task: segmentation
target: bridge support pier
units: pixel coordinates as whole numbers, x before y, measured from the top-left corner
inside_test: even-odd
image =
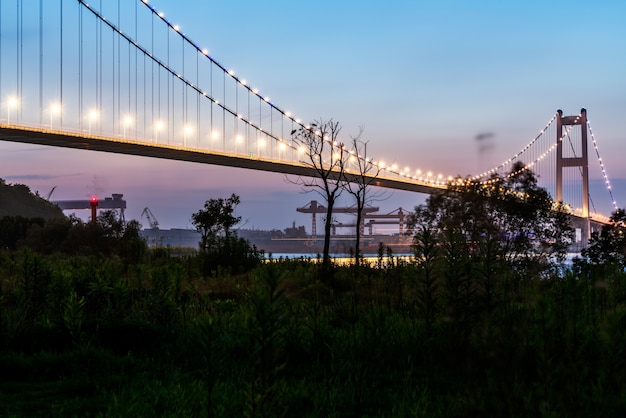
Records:
[[[557,110],[557,124],[556,189],[556,202],[563,202],[563,170],[567,167],[579,167],[582,177],[582,212],[581,216],[585,221],[579,226],[581,230],[581,243],[583,247],[587,246],[589,241],[591,232],[589,212],[589,187],[587,129],[587,122],[586,109],[582,108],[579,116],[563,116],[562,110]],[[581,156],[563,157],[563,126],[579,125],[581,128],[581,139],[580,148]]]

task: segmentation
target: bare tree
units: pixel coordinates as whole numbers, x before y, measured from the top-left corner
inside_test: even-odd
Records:
[[[341,160],[344,164],[344,176],[346,180],[343,184],[344,189],[353,196],[356,204],[356,221],[355,264],[359,267],[361,256],[360,245],[361,237],[363,230],[363,214],[365,206],[378,196],[369,193],[370,186],[375,182],[380,172],[380,167],[374,164],[367,154],[367,142],[361,141],[362,129],[358,136],[351,138],[351,148],[347,151],[348,157]]]
[[[291,132],[293,140],[305,150],[304,163],[313,169],[316,174],[316,178],[299,178],[294,182],[307,190],[316,191],[326,202],[326,216],[324,230],[323,267],[327,272],[330,268],[330,239],[332,223],[332,213],[335,202],[343,190],[344,174],[344,161],[343,145],[337,141],[341,128],[339,124],[331,119],[326,121],[320,119],[309,126],[298,129]]]

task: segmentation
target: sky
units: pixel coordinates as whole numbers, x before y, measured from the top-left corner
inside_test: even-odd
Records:
[[[626,119],[626,2],[619,0],[587,2],[565,1],[441,0],[356,1],[216,0],[153,0],[149,2],[198,44],[209,49],[213,57],[270,96],[273,103],[305,121],[331,118],[340,122],[344,135],[357,135],[361,129],[370,155],[450,175],[469,175],[484,171],[514,155],[536,136],[558,109],[571,116],[586,107],[618,205],[626,208],[626,139],[621,126]],[[163,228],[191,228],[190,217],[207,199],[237,194],[242,198],[238,211],[244,228],[283,229],[295,222],[310,230],[310,216],[295,211],[320,196],[305,193],[280,174],[119,155],[0,142],[0,177],[11,183],[24,183],[45,197],[56,186],[52,200],[85,198],[96,192],[100,197],[122,192],[128,204],[126,219],[140,219],[144,207],[149,207]],[[384,213],[402,207],[409,210],[424,200],[424,195],[404,192],[386,192],[375,205]],[[606,213],[611,209],[608,194],[600,190],[594,198]],[[489,147],[482,150],[476,136],[489,133]],[[592,178],[598,179],[601,171],[591,168]]]

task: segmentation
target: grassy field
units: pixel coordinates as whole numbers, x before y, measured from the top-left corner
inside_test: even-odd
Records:
[[[26,249],[0,252],[0,417],[123,417],[127,416],[272,417],[344,417],[625,416],[626,404],[626,275],[616,266],[576,263],[570,270],[554,270],[548,277],[512,269],[495,260],[444,257],[410,262],[385,255],[384,260],[358,267],[345,264],[323,273],[317,263],[296,260],[265,263],[239,275],[218,267],[206,275],[201,254],[170,257],[166,252],[152,251],[139,263],[129,264],[117,257],[44,255]]]

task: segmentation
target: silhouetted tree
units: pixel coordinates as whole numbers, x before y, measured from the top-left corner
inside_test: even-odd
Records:
[[[233,215],[235,208],[240,202],[239,196],[233,194],[227,199],[220,198],[216,199],[210,199],[205,202],[204,208],[193,214],[191,220],[196,229],[201,235],[200,249],[205,251],[215,244],[216,238],[223,233],[226,237],[230,237],[230,231],[232,227],[241,221],[241,217],[237,217]]]
[[[18,247],[18,243],[26,238],[31,229],[36,226],[42,227],[45,222],[43,218],[27,218],[20,216],[5,216],[0,219],[0,249],[5,249],[14,250]]]
[[[357,213],[356,212],[355,257],[355,263],[358,267],[361,258],[360,243],[363,230],[363,210],[367,204],[380,195],[376,196],[369,193],[370,187],[376,180],[380,172],[379,166],[374,165],[367,152],[367,143],[360,140],[362,132],[356,137],[351,138],[351,147],[347,154],[346,158],[342,159],[344,166],[344,175],[346,180],[343,184],[346,191],[354,197]]]
[[[409,217],[412,228],[422,225],[439,232],[454,231],[453,236],[464,241],[468,251],[477,256],[488,253],[496,259],[506,261],[508,265],[520,269],[541,273],[553,265],[552,260],[562,261],[573,238],[573,230],[569,222],[569,218],[561,203],[553,202],[546,190],[538,186],[536,177],[532,171],[525,169],[522,163],[515,164],[508,176],[502,177],[495,176],[485,183],[460,178],[450,183],[447,190],[431,195],[425,204],[417,207],[415,212]]]
[[[323,267],[325,271],[330,271],[330,239],[332,223],[332,212],[336,201],[343,190],[342,185],[345,180],[344,175],[344,161],[343,144],[338,142],[338,137],[341,130],[339,123],[332,120],[327,121],[321,120],[313,122],[310,126],[298,129],[291,132],[294,141],[304,149],[305,156],[302,162],[311,168],[316,173],[316,178],[299,178],[295,183],[303,187],[305,191],[313,190],[319,193],[326,202],[326,214],[324,230]]]
[[[86,223],[73,215],[66,217],[49,219],[45,221],[40,218],[16,220],[11,217],[0,218],[0,246],[3,245],[3,237],[9,236],[2,231],[19,229],[21,238],[6,247],[13,250],[18,248],[27,247],[41,254],[50,254],[57,253],[111,256],[116,255],[128,263],[136,263],[140,261],[146,250],[146,244],[139,233],[141,226],[138,221],[132,220],[124,223],[114,211],[105,211],[99,215],[95,223]]]
[[[202,272],[203,276],[213,273],[218,267],[227,269],[234,273],[244,272],[258,265],[263,260],[264,252],[259,250],[246,239],[238,237],[236,233],[231,231],[232,227],[239,223],[241,218],[233,214],[236,207],[240,202],[239,196],[233,194],[227,199],[220,198],[207,200],[202,209],[192,215],[192,222],[201,236],[200,247],[202,251],[200,258],[202,265]]]
[[[581,255],[592,263],[601,264],[614,263],[622,268],[626,268],[626,210],[622,209],[618,209],[611,215],[609,224],[603,225],[600,231],[592,234],[589,246],[581,251]]]

